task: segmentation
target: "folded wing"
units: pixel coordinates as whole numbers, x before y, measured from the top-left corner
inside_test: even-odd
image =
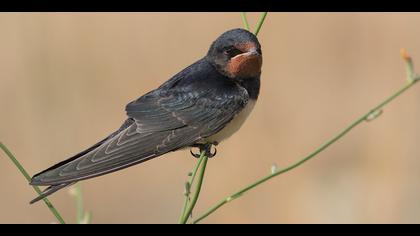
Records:
[[[169,152],[191,145],[200,140],[218,132],[240,112],[249,100],[246,90],[234,84],[220,87],[216,85],[198,89],[193,86],[153,91],[127,105],[126,110],[130,119],[118,131],[91,148],[68,160],[58,164],[34,177],[31,184],[36,185],[58,185],[66,183],[71,183],[101,175],[134,165]]]

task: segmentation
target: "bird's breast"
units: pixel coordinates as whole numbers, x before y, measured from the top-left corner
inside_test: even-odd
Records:
[[[243,109],[243,110],[238,113],[222,130],[215,134],[211,136],[206,138],[205,142],[215,142],[219,143],[233,135],[233,134],[239,130],[255,106],[256,100],[252,99],[250,99],[247,104]]]

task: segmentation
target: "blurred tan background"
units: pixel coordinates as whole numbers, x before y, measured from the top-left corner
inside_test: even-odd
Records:
[[[130,101],[155,88],[183,68],[205,55],[211,42],[225,30],[242,26],[240,15],[236,13],[76,13],[1,13],[0,18],[0,140],[10,148],[32,175],[90,146],[116,129],[125,118],[124,106]],[[306,155],[405,83],[405,69],[399,53],[401,47],[407,48],[420,69],[420,14],[316,13],[269,13],[259,36],[264,56],[261,97],[254,112],[241,131],[218,148],[218,156],[210,161],[203,191],[194,215],[198,215],[220,199],[268,173],[272,164],[284,167]],[[304,166],[275,179],[228,205],[207,219],[204,223],[420,223],[420,86],[416,86],[385,109],[384,114],[373,122],[364,124]],[[183,185],[195,162],[187,151],[180,151],[113,174],[83,182],[86,209],[93,211],[93,223],[176,223],[183,203]],[[56,221],[44,204],[28,205],[35,194],[5,155],[0,153],[0,223],[48,223]],[[76,222],[74,201],[65,190],[50,198],[68,222]],[[256,23],[259,14],[248,14],[252,26]]]

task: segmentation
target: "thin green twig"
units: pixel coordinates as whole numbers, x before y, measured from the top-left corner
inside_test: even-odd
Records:
[[[249,31],[250,30],[249,25],[246,14],[245,12],[241,12],[241,16],[244,26],[245,29]]]
[[[411,57],[408,53],[406,49],[402,48],[400,51],[401,56],[406,63],[405,63],[407,78],[408,81],[410,81],[414,78],[416,77],[414,68],[413,61]]]
[[[260,17],[255,29],[254,34],[257,36],[262,26],[267,15],[267,12],[262,12],[264,13],[261,13]]]
[[[415,74],[411,58],[404,50],[405,55],[402,53],[404,59],[406,63],[407,73],[408,78],[408,83],[403,86],[388,98],[381,102],[348,126],[331,139],[304,158],[286,168],[276,171],[271,174],[266,176],[259,180],[231,195],[227,197],[212,207],[206,212],[201,216],[196,219],[193,223],[197,223],[201,221],[213,213],[226,204],[238,198],[248,191],[253,189],[263,183],[275,177],[292,170],[298,167],[313,158],[343,137],[353,129],[362,123],[366,121],[370,121],[378,117],[381,113],[382,108],[402,94],[417,83],[420,79],[420,77],[414,77]]]
[[[181,213],[180,220],[180,222],[183,218],[187,209],[188,204],[190,199],[191,187],[193,184],[198,170],[203,160],[202,156],[200,154],[200,157],[192,173],[191,174],[189,181],[187,182],[186,183],[184,192],[185,198],[183,209]],[[204,154],[204,153],[205,152],[201,153]]]
[[[78,224],[90,224],[91,222],[91,213],[84,210],[84,204],[83,195],[81,187],[79,183],[75,184],[77,185],[72,186],[70,190],[70,194],[75,197],[76,203],[77,217],[76,219]]]
[[[197,184],[195,188],[194,193],[192,197],[191,202],[186,209],[181,218],[179,223],[182,224],[186,224],[198,200],[204,178],[206,168],[208,159],[209,158],[205,155],[205,151],[202,151],[200,155],[200,159],[202,159],[202,160],[198,162],[202,162],[201,167],[200,169],[199,167],[198,177]]]
[[[31,177],[30,176],[24,168],[15,157],[11,152],[4,144],[0,142],[0,147],[15,165],[26,179],[29,183],[31,181]],[[65,224],[65,222],[63,218],[62,218],[60,214],[53,205],[47,198],[44,198],[43,200],[52,213],[61,224]],[[32,186],[36,192],[37,192],[40,196],[42,192],[39,187],[35,186]]]

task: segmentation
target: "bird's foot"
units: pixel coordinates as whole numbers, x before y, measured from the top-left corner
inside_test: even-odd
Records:
[[[212,142],[214,143],[196,144],[195,144],[191,147],[199,148],[199,153],[194,153],[191,149],[190,151],[191,155],[196,158],[200,158],[202,153],[204,152],[206,157],[210,158],[214,157],[217,153],[217,149],[215,147],[214,150],[213,154],[212,152],[212,148],[213,146],[217,146],[219,144],[216,142]]]

